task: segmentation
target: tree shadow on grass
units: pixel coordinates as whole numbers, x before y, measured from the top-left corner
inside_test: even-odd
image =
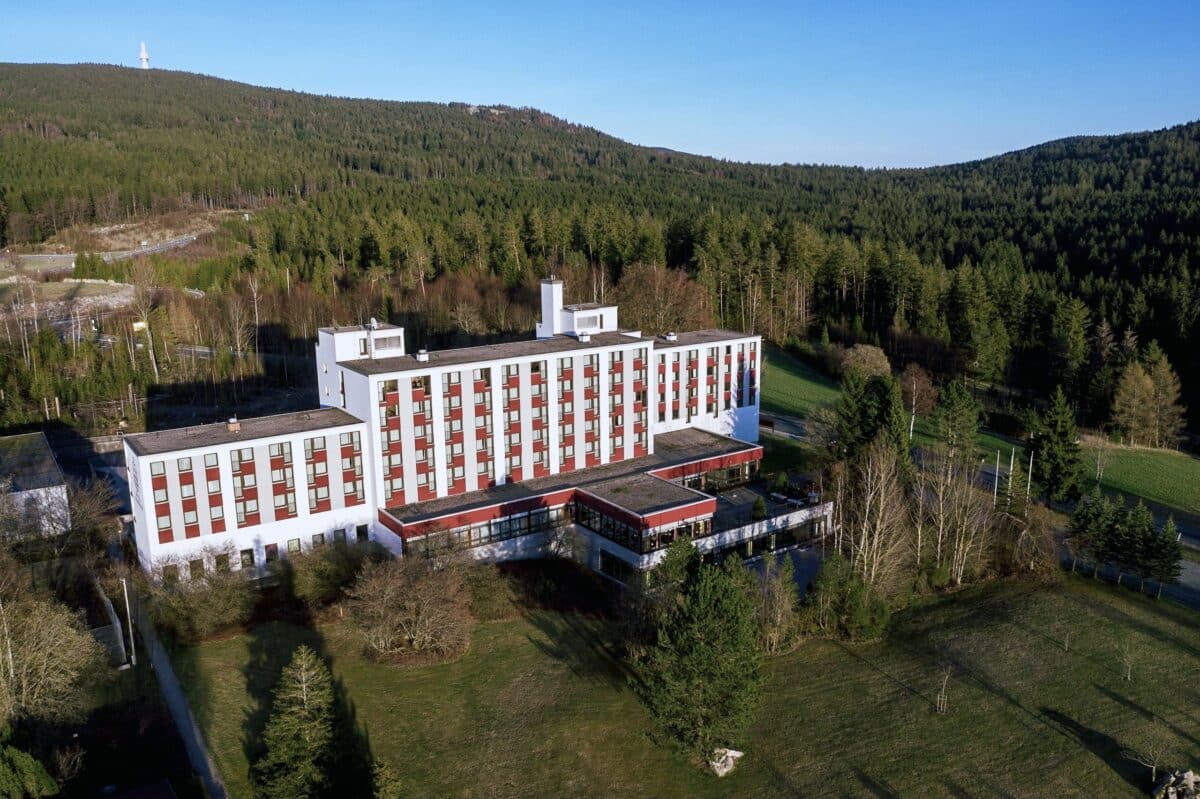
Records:
[[[529,642],[543,654],[565,664],[576,676],[605,685],[615,690],[623,690],[636,676],[624,660],[605,621],[585,617],[576,613],[535,610],[527,613],[526,618],[542,635],[528,635]]]
[[[1161,719],[1162,723],[1176,735],[1183,739],[1190,741],[1194,745],[1200,745],[1200,739],[1146,707],[1111,689],[1093,682],[1094,687],[1102,694],[1115,702],[1139,715],[1146,720],[1152,720],[1157,717]]]
[[[334,662],[323,635],[305,611],[289,604],[285,608],[287,621],[269,621],[254,626],[246,633],[248,656],[242,672],[250,702],[243,719],[242,728],[243,751],[252,770],[265,753],[262,737],[271,713],[274,692],[283,670],[301,645],[311,647],[332,669]],[[334,699],[334,732],[329,771],[330,783],[326,791],[327,795],[349,797],[370,796],[374,794],[373,757],[367,731],[358,724],[356,709],[341,679],[333,679]],[[280,602],[279,597],[267,591],[263,598],[263,603]],[[269,615],[269,609],[260,607],[255,616]]]
[[[901,794],[892,785],[882,778],[872,776],[857,767],[852,767],[851,771],[869,794],[880,799],[899,799]]]
[[[1134,763],[1123,755],[1123,747],[1116,739],[1098,730],[1085,726],[1064,713],[1050,708],[1042,707],[1040,712],[1050,724],[1073,738],[1082,746],[1111,768],[1120,777],[1140,794],[1146,791],[1148,787],[1143,773],[1144,768]]]

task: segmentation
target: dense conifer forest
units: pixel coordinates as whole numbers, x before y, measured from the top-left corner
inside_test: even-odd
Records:
[[[837,341],[880,343],[898,365],[914,359],[938,373],[1009,385],[1036,401],[1061,384],[1085,424],[1109,424],[1118,383],[1132,362],[1166,359],[1180,376],[1193,421],[1200,404],[1200,274],[1200,122],[1148,133],[1066,139],[976,162],[925,169],[869,170],[849,167],[742,164],[633,145],[532,109],[341,99],[259,88],[198,75],[100,66],[0,65],[0,246],[27,248],[72,225],[108,224],[151,215],[221,208],[253,212],[249,224],[234,216],[199,256],[152,259],[158,295],[143,315],[159,340],[160,364],[125,334],[122,355],[89,350],[96,375],[109,375],[101,394],[119,396],[127,384],[240,377],[240,363],[189,365],[168,357],[175,342],[262,350],[312,338],[315,325],[384,315],[417,324],[416,336],[513,334],[533,326],[533,284],[550,272],[566,275],[573,294],[621,300],[624,323],[651,331],[710,323],[759,332],[778,342],[794,344],[826,334]],[[78,274],[130,280],[133,267],[82,260]],[[29,354],[6,359],[4,383],[19,395]],[[51,362],[66,344],[42,336],[31,347]],[[162,292],[163,286],[209,290],[207,301]],[[29,401],[62,387],[41,385]]]

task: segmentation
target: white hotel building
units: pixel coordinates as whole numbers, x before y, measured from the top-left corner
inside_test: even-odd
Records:
[[[540,555],[572,531],[574,555],[613,577],[652,567],[674,536],[687,535],[705,552],[767,540],[825,524],[829,506],[815,504],[754,524],[715,523],[717,499],[699,490],[712,484],[744,482],[755,473],[763,451],[757,446],[761,337],[714,329],[651,338],[619,327],[616,305],[563,305],[561,281],[542,283],[542,317],[533,340],[432,352],[406,353],[403,328],[381,324],[321,329],[315,350],[321,409],[127,436],[125,442],[137,551],[145,568],[258,568],[282,555],[341,540],[376,540],[398,554],[448,533],[479,557],[499,559]]]

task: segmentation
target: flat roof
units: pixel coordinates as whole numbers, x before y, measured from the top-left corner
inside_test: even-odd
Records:
[[[583,303],[577,303],[565,305],[563,310],[576,311],[583,311],[616,308],[616,304],[611,304],[592,302],[587,302]]]
[[[619,331],[592,334],[587,342],[579,341],[575,336],[559,335],[544,339],[535,339],[428,352],[428,361],[417,361],[415,354],[377,359],[362,359],[342,362],[338,364],[349,370],[366,375],[422,370],[441,367],[542,355],[550,355],[611,345],[644,343],[648,340],[627,335]]]
[[[143,456],[276,437],[295,433],[360,424],[360,420],[339,408],[321,408],[317,409],[260,417],[239,419],[239,431],[230,431],[226,422],[222,422],[128,435],[124,439],[135,453]]]
[[[661,335],[652,339],[656,348],[669,349],[681,347],[702,345],[754,337],[759,334],[739,332],[721,329],[705,329],[694,331],[676,333],[676,341],[668,341],[666,337]]]
[[[404,525],[445,516],[541,496],[563,490],[578,488],[621,507],[641,515],[703,499],[707,495],[652,476],[646,472],[705,459],[756,449],[760,446],[699,430],[691,428],[655,436],[655,452],[647,456],[520,482],[509,483],[482,490],[385,509]],[[656,503],[655,494],[663,499]]]
[[[371,375],[416,371],[434,368],[542,355],[552,355],[606,346],[642,344],[655,348],[668,349],[709,344],[752,337],[757,335],[719,329],[707,329],[678,334],[675,342],[666,341],[665,336],[643,337],[631,335],[637,331],[623,330],[591,334],[588,342],[581,341],[575,336],[562,334],[544,339],[534,339],[429,352],[427,361],[418,361],[415,354],[374,359],[359,359],[340,362],[341,366],[360,374]]]
[[[371,330],[379,331],[386,330],[401,330],[402,327],[388,323],[378,323],[374,328],[369,325],[329,326],[317,328],[319,332],[326,332],[335,334],[349,332],[363,332]]]
[[[651,475],[645,471],[590,483],[580,488],[586,493],[641,516],[645,516],[668,509],[708,499],[709,495]]]
[[[18,492],[43,488],[64,484],[64,480],[62,472],[44,434],[40,432],[0,437],[0,479],[11,479],[11,491]]]

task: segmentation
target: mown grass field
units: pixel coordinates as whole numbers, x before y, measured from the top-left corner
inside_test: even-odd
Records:
[[[183,650],[176,655],[179,673],[232,796],[250,796],[244,739],[261,695],[297,643],[309,642],[327,653],[371,755],[392,765],[407,794],[423,796],[946,796],[1145,796],[1149,772],[1121,756],[1156,715],[1162,717],[1183,763],[1200,758],[1200,681],[1200,614],[1077,578],[1056,583],[1002,583],[974,588],[902,614],[890,639],[860,646],[809,640],[793,653],[768,661],[764,706],[743,747],[748,755],[733,775],[720,781],[650,739],[650,722],[610,649],[611,627],[602,618],[540,610],[477,627],[469,653],[453,663],[402,670],[365,661],[344,623],[313,629],[274,623],[226,640]],[[940,663],[952,663],[947,715],[934,712]],[[1138,649],[1131,682],[1125,681],[1115,645],[1129,639]],[[1072,632],[1069,652],[1061,643]]]
[[[761,411],[805,418],[819,407],[835,403],[840,395],[840,388],[836,381],[785,351],[774,346],[764,345],[765,365],[762,378]]]
[[[1194,517],[1200,517],[1200,459],[1188,454],[1174,451],[1108,446],[1106,450],[1107,463],[1104,468],[1101,485],[1104,490],[1143,498],[1149,501]],[[1096,444],[1084,445],[1084,465],[1089,475],[1095,477]]]

